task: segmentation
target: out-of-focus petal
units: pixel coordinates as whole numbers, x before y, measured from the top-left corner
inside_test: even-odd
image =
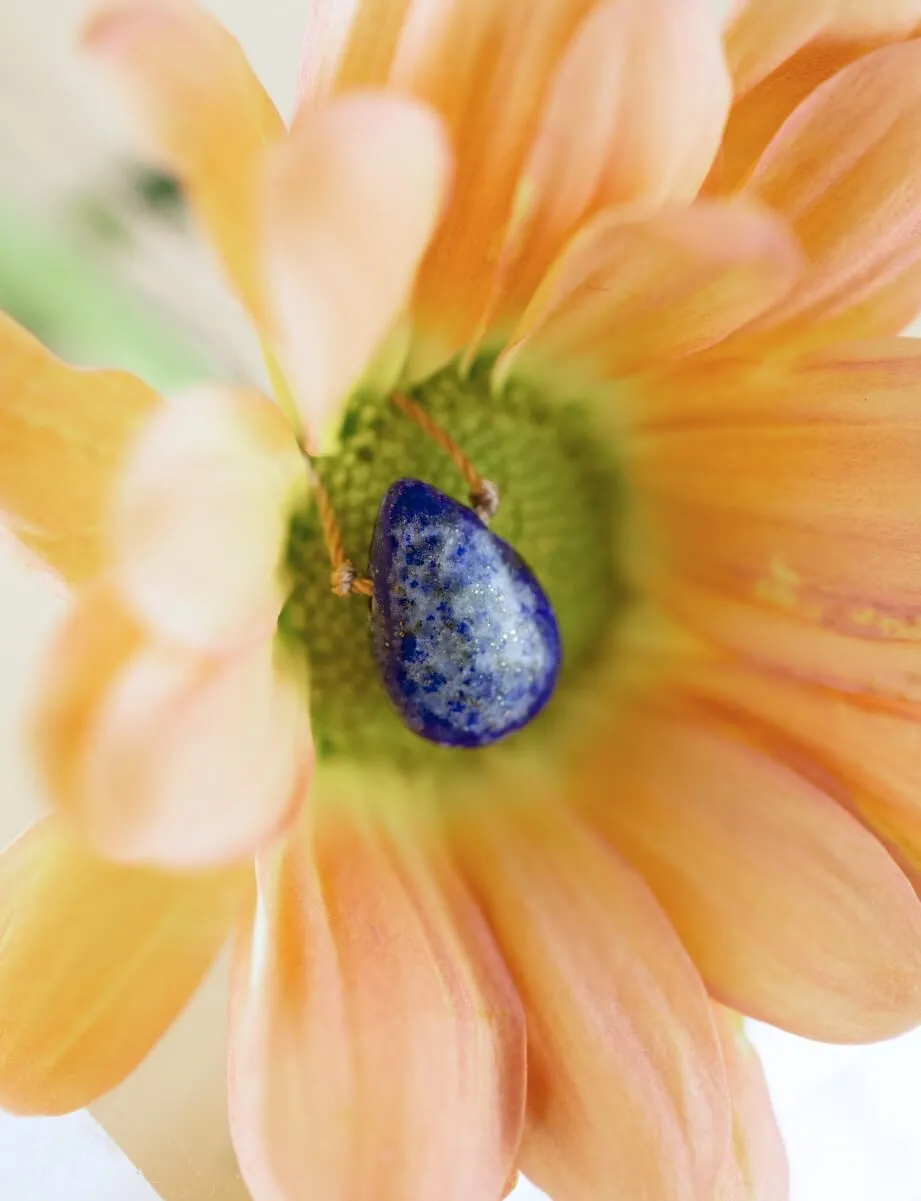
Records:
[[[644,545],[649,555],[648,588],[685,620],[718,643],[801,676],[854,691],[921,700],[921,568],[916,514],[921,506],[921,406],[921,344],[910,338],[840,348],[797,366],[773,362],[693,368],[644,386],[648,408],[639,420],[644,431],[629,439],[632,488],[645,507]]]
[[[193,0],[109,0],[101,6],[85,30],[86,46],[112,67],[138,109],[158,155],[181,180],[196,211],[215,244],[234,287],[258,324],[263,324],[264,308],[257,249],[258,176],[266,145],[283,135],[284,125],[236,40]]]
[[[789,1177],[786,1155],[757,1053],[746,1036],[741,1016],[719,1005],[714,1005],[714,1014],[726,1065],[733,1110],[733,1153],[714,1201],[788,1201]]]
[[[810,0],[809,4],[798,0],[743,0],[736,6],[726,32],[726,50],[736,94],[743,95],[825,28],[832,14],[836,0]]]
[[[547,146],[553,138],[544,118],[559,65],[585,17],[594,20],[595,0],[524,0],[456,2],[452,0],[360,0],[348,10],[329,3],[319,5],[309,21],[302,68],[303,101],[310,107],[331,90],[352,86],[391,86],[433,106],[446,120],[459,164],[449,209],[424,263],[415,308],[416,339],[410,359],[410,374],[425,375],[482,336],[498,300],[499,279],[509,264],[519,222],[534,186],[523,177],[542,126]],[[648,45],[655,46],[664,31],[685,31],[685,45],[678,69],[700,70],[700,84],[685,102],[681,123],[668,122],[667,131],[694,144],[669,145],[670,162],[663,167],[661,138],[652,157],[646,157],[651,123],[657,120],[648,104],[643,112],[647,143],[633,142],[629,153],[620,148],[605,160],[611,164],[640,156],[650,170],[686,172],[686,181],[698,170],[689,160],[680,168],[676,162],[686,150],[691,159],[703,151],[709,119],[704,114],[700,125],[689,118],[688,105],[698,103],[711,117],[724,102],[719,99],[723,70],[719,47],[703,26],[710,16],[703,4],[699,23],[677,0],[656,0],[656,9],[620,0],[626,30],[633,10],[649,27]],[[662,97],[663,69],[656,68],[655,103]],[[654,29],[655,17],[663,3],[669,12]],[[606,144],[607,135],[593,113],[592,120]],[[636,72],[629,73],[630,88],[636,86]],[[612,174],[610,188],[621,187]]]
[[[127,445],[158,402],[157,395],[139,380],[123,372],[80,371],[66,366],[7,316],[0,314],[0,517],[18,539],[72,583],[85,579],[98,572],[106,556],[105,517],[110,491]]]
[[[303,109],[289,139],[270,156],[263,230],[270,291],[281,356],[295,386],[298,404],[313,440],[323,438],[338,405],[356,383],[409,298],[417,268],[439,216],[450,170],[449,153],[439,122],[430,112],[405,99],[385,96],[356,95],[333,101],[320,110]]]
[[[284,597],[280,573],[291,510],[299,493],[307,491],[307,471],[293,433],[277,407],[257,393],[214,386],[188,391],[162,407],[146,426],[126,462],[115,504],[114,552],[117,580],[133,606],[157,632],[202,648],[221,650],[257,635],[271,638]]]
[[[699,977],[669,923],[639,876],[561,806],[534,795],[520,802],[508,794],[465,813],[456,836],[459,857],[493,929],[523,999],[528,1017],[528,1119],[520,1168],[550,1195],[570,1201],[594,1201],[599,1197],[648,1197],[663,1201],[709,1197],[729,1151],[729,1106],[723,1067],[708,1001]]]
[[[299,96],[304,105],[323,100],[332,90],[344,91],[353,88],[381,88],[386,85],[405,20],[414,0],[324,0],[314,0],[308,7],[299,74]]]
[[[222,953],[185,1009],[135,1072],[90,1107],[90,1113],[153,1189],[159,1201],[196,1201],[205,1185],[219,1201],[253,1201],[242,1181],[232,1145],[227,1110],[227,1035],[230,956]],[[246,866],[252,883],[252,867]]]
[[[534,148],[523,173],[524,209],[505,283],[507,305],[521,309],[577,224],[601,208],[618,204],[641,203],[656,205],[693,199],[709,170],[720,141],[731,97],[718,24],[706,5],[694,0],[608,0],[586,16],[557,68]]]
[[[40,764],[53,799],[95,848],[116,859],[184,866],[208,865],[241,857],[272,836],[293,816],[306,794],[313,761],[306,702],[301,687],[275,664],[273,643],[267,638],[224,657],[205,658],[149,640],[112,591],[100,586],[80,599],[51,648],[47,678],[39,697],[35,729]]]
[[[182,875],[116,866],[91,856],[56,819],[48,819],[31,828],[0,856],[0,1105],[15,1112],[57,1114],[80,1108],[120,1082],[140,1062],[186,1004],[222,944],[244,892],[247,877],[238,871]]]
[[[795,288],[739,336],[759,342],[808,345],[899,333],[921,308],[921,173],[915,152],[921,135],[921,40],[876,50],[827,80],[788,118],[758,161],[743,193],[768,205],[790,223],[806,254],[807,266]]]
[[[917,0],[766,0],[744,0],[733,11],[726,33],[726,47],[737,95],[744,94],[810,42],[820,36],[827,41],[842,40],[896,39],[907,35],[921,19],[921,2]]]
[[[601,831],[637,866],[666,910],[714,996],[741,1011],[807,1037],[838,1042],[869,1041],[901,1033],[921,1021],[921,904],[908,879],[876,838],[815,783],[776,756],[770,743],[705,711],[668,713],[660,699],[644,711],[636,701],[636,718],[604,741],[574,788]]]
[[[719,155],[704,189],[707,194],[733,193],[744,183],[774,136],[797,106],[823,82],[873,47],[861,42],[816,40],[805,46],[749,91],[735,99],[726,126]]]
[[[714,345],[787,293],[801,265],[797,246],[783,224],[765,208],[737,202],[705,201],[689,207],[665,209],[655,214],[610,210],[594,217],[570,242],[551,269],[522,318],[508,348],[500,358],[500,372],[506,372],[528,342],[527,355],[540,364],[560,364],[593,380],[613,378],[684,357]]]
[[[231,1017],[231,1121],[241,1167],[255,1197],[339,1201],[376,1197],[394,1201],[427,1201],[436,1196],[455,1201],[499,1197],[516,1160],[524,1106],[525,1076],[524,1018],[517,996],[481,916],[449,867],[417,844],[399,843],[359,820],[324,815],[314,842],[308,829],[300,828],[279,860],[259,864],[259,898],[252,932],[240,942]]]

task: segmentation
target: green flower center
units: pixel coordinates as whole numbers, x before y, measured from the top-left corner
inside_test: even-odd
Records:
[[[545,402],[519,380],[509,384],[497,395],[489,389],[487,364],[482,364],[464,379],[451,367],[412,392],[412,396],[458,443],[482,475],[499,485],[501,504],[490,528],[516,548],[537,576],[554,606],[562,637],[564,662],[556,693],[541,716],[507,742],[522,749],[549,738],[573,694],[585,682],[625,592],[618,574],[619,476],[608,450],[593,432],[585,407]],[[407,729],[389,702],[378,679],[370,648],[368,600],[360,595],[339,598],[330,591],[330,563],[313,501],[292,519],[287,557],[291,594],[280,620],[280,636],[307,656],[314,737],[320,760],[347,759],[350,764],[432,774],[484,768],[497,750],[453,750],[429,744]],[[358,393],[349,404],[341,427],[338,453],[316,464],[337,516],[345,550],[360,575],[366,575],[368,551],[380,503],[388,488],[399,478],[417,478],[466,503],[468,489],[453,462],[387,397]]]

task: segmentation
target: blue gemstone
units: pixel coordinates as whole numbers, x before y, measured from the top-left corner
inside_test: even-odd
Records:
[[[485,747],[524,726],[544,707],[553,692],[561,662],[560,634],[550,602],[527,565],[512,547],[489,530],[472,510],[425,483],[403,478],[390,487],[381,504],[371,544],[370,571],[374,591],[371,620],[372,649],[386,692],[408,726],[425,739],[447,746]]]

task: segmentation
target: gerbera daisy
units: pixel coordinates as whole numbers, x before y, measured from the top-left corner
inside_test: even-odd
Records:
[[[55,1111],[88,1102],[131,1070],[189,997],[239,907],[231,1013],[230,1106],[237,1156],[255,1199],[498,1197],[519,1166],[557,1199],[783,1196],[784,1172],[758,1070],[730,1007],[812,1037],[854,1041],[896,1034],[921,1020],[921,908],[916,897],[918,720],[915,399],[921,353],[893,336],[920,305],[916,265],[919,44],[873,49],[817,88],[781,124],[733,197],[694,200],[714,167],[731,98],[718,29],[694,0],[314,4],[299,111],[289,135],[230,37],[181,0],[138,0],[105,11],[88,37],[138,91],[161,151],[183,181],[266,345],[279,407],[251,392],[216,388],[163,403],[127,377],[70,372],[12,324],[3,325],[2,504],[20,538],[81,588],[49,663],[37,720],[40,762],[60,815],[31,830],[0,859],[4,938],[0,958],[0,1100],[17,1109]],[[330,552],[339,592],[364,573],[381,500],[398,478],[415,477],[463,501],[466,483],[445,448],[499,487],[493,530],[526,559],[553,605],[564,654],[553,700],[515,737],[473,752],[432,745],[407,728],[380,685],[364,600],[330,590]]]

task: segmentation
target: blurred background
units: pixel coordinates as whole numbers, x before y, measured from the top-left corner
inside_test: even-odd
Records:
[[[165,390],[203,378],[261,379],[261,360],[252,334],[191,226],[172,181],[141,156],[114,96],[78,56],[77,35],[86,0],[3,0],[0,18],[0,305],[71,362],[125,367]],[[245,1201],[230,1155],[221,1097],[224,965],[220,965],[181,1022],[131,1080],[89,1112],[52,1120],[17,1120],[0,1113],[0,1201],[155,1201],[160,1194],[179,1201]],[[822,1047],[755,1024],[751,1032],[761,1053],[789,1151],[793,1201],[921,1201],[921,1032],[871,1049]],[[64,608],[65,597],[23,565],[0,543],[0,776],[0,842],[5,843],[41,810],[41,802],[23,750],[22,717],[43,646]],[[204,0],[240,40],[283,113],[291,112],[305,0]],[[541,1196],[522,1181],[515,1201]]]

